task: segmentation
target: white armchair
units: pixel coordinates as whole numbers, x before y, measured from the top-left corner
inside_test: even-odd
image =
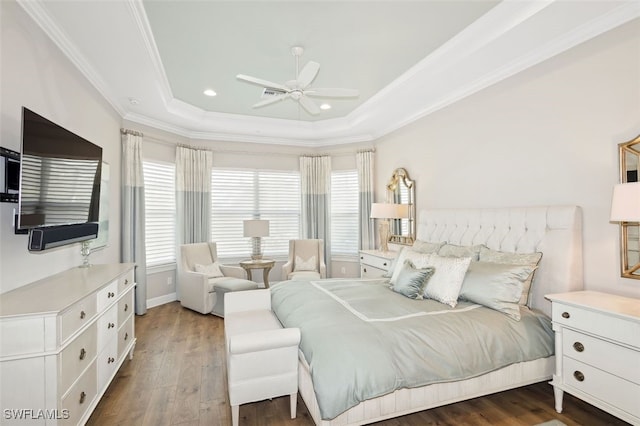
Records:
[[[224,293],[228,291],[238,291],[258,288],[257,283],[246,279],[244,270],[238,266],[218,265],[223,276],[213,277],[205,273],[196,271],[196,265],[210,266],[218,260],[216,242],[198,243],[181,245],[179,257],[177,264],[177,278],[178,296],[182,306],[204,314],[212,313],[219,316],[224,316]]]
[[[289,251],[288,260],[282,267],[282,275],[283,279],[292,280],[304,280],[326,278],[326,267],[324,255],[324,241],[321,239],[304,239],[300,240],[289,240]]]
[[[239,426],[239,405],[286,395],[290,395],[290,414],[292,419],[296,417],[298,382],[298,347],[301,337],[299,328],[284,328],[271,310],[271,297],[269,288],[240,292],[225,294],[225,319],[224,323],[227,361],[227,372],[229,399],[232,411],[232,426]]]

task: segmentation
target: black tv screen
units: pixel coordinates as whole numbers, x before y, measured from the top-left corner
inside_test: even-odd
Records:
[[[23,230],[37,227],[94,222],[99,221],[99,201],[102,161],[102,148],[69,131],[23,106],[22,115],[22,147],[20,169],[19,210],[17,230]]]

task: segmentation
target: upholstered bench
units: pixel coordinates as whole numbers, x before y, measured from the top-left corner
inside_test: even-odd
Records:
[[[235,278],[226,278],[216,282],[214,286],[214,291],[218,294],[212,310],[212,313],[218,316],[224,316],[225,312],[225,294],[232,292],[251,290],[258,289],[259,287],[257,283],[243,279]]]
[[[271,310],[271,298],[269,289],[225,293],[225,304],[224,321],[226,348],[229,399],[232,411],[232,425],[239,426],[239,405],[286,395],[290,395],[290,413],[292,419],[296,417],[296,409],[298,386],[298,347],[300,340],[300,330],[296,328],[284,328]]]

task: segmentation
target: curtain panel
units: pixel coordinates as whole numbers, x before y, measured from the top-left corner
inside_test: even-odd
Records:
[[[178,244],[186,244],[202,242],[208,242],[210,238],[211,204],[211,173],[213,165],[213,155],[211,151],[178,146],[176,150],[176,193],[177,215],[177,232]]]
[[[331,159],[329,156],[300,156],[301,193],[301,233],[303,239],[324,239],[325,260],[328,276],[330,276],[331,259],[330,216]]]
[[[146,313],[147,294],[146,277],[145,228],[145,209],[142,152],[142,134],[126,130],[121,130],[122,148],[122,192],[121,215],[122,219],[121,230],[121,262],[136,263],[134,275],[136,285],[135,290],[135,313],[140,316]]]
[[[370,219],[371,211],[371,206],[374,200],[374,151],[362,151],[356,153],[356,161],[358,177],[359,197],[359,249],[366,250],[375,248],[375,233],[373,221]]]

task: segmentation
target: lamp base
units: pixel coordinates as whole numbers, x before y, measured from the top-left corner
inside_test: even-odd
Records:
[[[379,249],[381,252],[385,252],[389,251],[388,245],[389,235],[389,221],[385,219],[379,221]]]
[[[251,257],[252,260],[261,260],[263,257],[263,255],[261,254],[252,254]]]
[[[262,259],[263,256],[261,246],[261,237],[252,237],[252,250],[251,259],[254,260],[258,260]]]

